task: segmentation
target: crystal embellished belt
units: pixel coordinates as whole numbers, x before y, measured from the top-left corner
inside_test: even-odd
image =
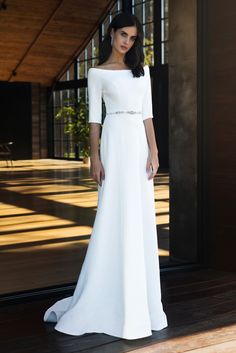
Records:
[[[110,115],[111,114],[119,114],[123,113],[134,114],[142,114],[142,112],[140,111],[135,111],[131,110],[127,111],[118,111],[106,113]]]

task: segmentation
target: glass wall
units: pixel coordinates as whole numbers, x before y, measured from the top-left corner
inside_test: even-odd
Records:
[[[163,64],[167,64],[168,62],[168,38],[169,40],[168,28],[169,24],[168,19],[168,0],[162,0],[161,3],[161,54],[162,52],[161,59],[161,63]]]
[[[75,110],[79,102],[81,102],[88,107],[87,81],[87,73],[89,68],[98,64],[99,46],[113,17],[123,10],[123,1],[119,0],[115,4],[111,11],[107,15],[104,21],[99,26],[96,32],[85,48],[73,63],[61,77],[56,89],[53,94],[53,118],[54,128],[53,126],[54,154],[54,158],[75,159],[81,159],[80,146],[80,141],[71,135],[68,126],[71,122],[71,117],[67,116],[59,117],[63,107],[70,107]],[[137,16],[142,24],[144,33],[144,43],[145,62],[150,67],[154,67],[159,64],[164,65],[168,62],[168,0],[161,0],[157,2],[150,0],[143,1],[139,0],[131,0],[125,4],[129,3],[131,12]],[[154,30],[161,31],[160,36],[160,43],[155,42]],[[154,19],[158,12],[155,9],[160,6],[160,13],[158,18]],[[66,89],[64,89],[63,83],[66,84]],[[78,114],[77,119],[81,119]],[[156,56],[160,56],[161,60]],[[105,109],[103,108],[103,114]]]
[[[154,1],[152,0],[143,1],[137,0],[132,0],[132,13],[136,15],[142,24],[144,33],[144,43],[145,63],[149,65],[150,66],[154,66],[154,12],[153,5]]]
[[[96,66],[98,64],[99,44],[102,40],[105,33],[113,17],[122,10],[122,1],[118,0],[99,27],[94,35],[91,39],[86,47],[76,60],[61,77],[59,81],[63,87],[63,83],[76,88],[66,89],[60,89],[60,83],[57,88],[53,93],[53,124],[54,156],[55,158],[74,159],[79,159],[83,158],[81,144],[78,135],[74,136],[71,134],[72,124],[76,124],[76,120],[81,119],[80,114],[75,115],[78,111],[78,104],[87,107],[87,115],[88,113],[87,73],[90,67]]]
[[[76,150],[75,143],[71,135],[67,133],[67,127],[71,122],[71,117],[68,115],[63,116],[63,118],[58,117],[60,113],[65,105],[69,107],[74,106],[75,91],[72,89],[67,89],[69,90],[54,91],[53,94],[54,108],[53,106],[54,114],[54,158],[61,158],[72,159],[77,158],[75,154]]]

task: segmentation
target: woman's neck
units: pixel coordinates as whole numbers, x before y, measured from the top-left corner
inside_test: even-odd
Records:
[[[108,63],[113,64],[124,65],[124,59],[125,55],[122,54],[113,49],[111,54],[107,62]]]

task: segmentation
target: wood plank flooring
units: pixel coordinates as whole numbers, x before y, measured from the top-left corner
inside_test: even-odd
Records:
[[[162,295],[164,309],[167,315],[169,326],[161,331],[153,331],[152,336],[134,340],[127,340],[100,333],[90,333],[78,336],[65,335],[54,330],[54,324],[42,322],[42,318],[45,310],[59,298],[42,299],[24,303],[0,306],[0,352],[7,353],[120,353],[128,352],[147,353],[236,353],[236,274],[206,269],[199,269],[189,271],[167,272],[161,273]]]
[[[96,183],[89,177],[89,167],[81,162],[48,159],[39,160],[13,161],[13,167],[7,168],[4,161],[0,161],[0,295],[8,293],[76,282],[87,248],[96,211],[97,199],[97,190]],[[161,264],[167,264],[169,260],[169,176],[165,173],[158,173],[155,179],[156,216],[158,231],[159,248],[157,252]]]

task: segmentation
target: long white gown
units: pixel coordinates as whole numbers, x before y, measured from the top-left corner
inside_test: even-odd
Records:
[[[92,232],[86,254],[75,290],[72,296],[58,301],[47,310],[44,315],[44,321],[56,322],[55,329],[66,334],[79,335],[90,332],[103,333],[126,339],[134,339],[150,336],[153,330],[160,330],[168,326],[166,314],[163,310],[161,295],[157,234],[155,218],[154,191],[153,179],[149,180],[146,168],[146,163],[148,155],[148,146],[143,119],[153,118],[150,74],[149,67],[145,64],[144,69],[145,75],[140,77],[133,77],[132,70],[110,70],[99,68],[89,68],[88,76],[89,122],[102,123],[101,105],[103,97],[106,108],[106,114],[102,128],[100,150],[100,156],[105,172],[105,178],[101,186],[98,185],[98,200],[97,211]]]

